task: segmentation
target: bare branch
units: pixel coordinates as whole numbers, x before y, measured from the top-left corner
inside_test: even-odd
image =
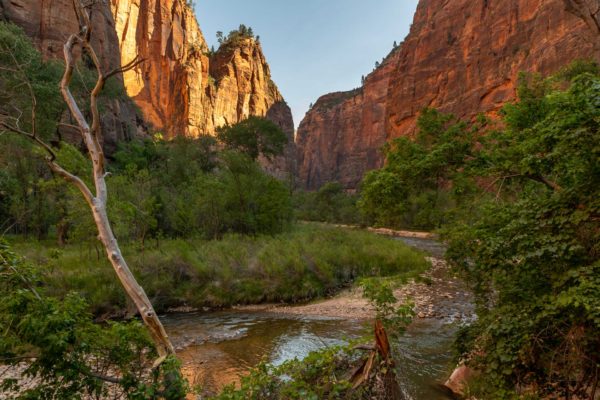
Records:
[[[66,123],[58,123],[59,126],[62,126],[68,128],[74,129],[79,131],[80,129],[80,127],[78,126]]]
[[[25,137],[31,140],[37,144],[45,150],[48,154],[52,163],[56,159],[56,155],[53,149],[46,143],[37,136],[32,133],[26,132],[16,126],[12,126],[3,121],[0,120],[0,126],[7,130],[7,131],[15,133]]]
[[[530,179],[543,184],[550,189],[556,192],[558,192],[562,191],[562,187],[555,182],[550,180],[542,175],[540,174],[525,174],[524,176]]]
[[[119,68],[117,68],[111,71],[107,74],[106,75],[106,79],[107,79],[118,74],[120,74],[131,70],[146,61],[146,60],[142,58],[141,59],[139,55],[135,55],[137,56],[130,62]]]
[[[21,75],[21,79],[23,79],[23,84],[27,86],[30,95],[31,101],[31,132],[35,137],[36,133],[36,117],[37,99],[31,83],[21,64],[18,61],[13,51],[8,47],[2,45],[2,50],[9,54],[17,71]]]
[[[88,205],[93,206],[95,202],[95,199],[91,191],[82,179],[71,173],[62,168],[60,165],[48,158],[46,161],[53,172],[54,172],[78,188],[83,195]]]

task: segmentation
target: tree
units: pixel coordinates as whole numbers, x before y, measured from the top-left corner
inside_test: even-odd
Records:
[[[105,156],[100,141],[101,133],[100,114],[98,104],[98,98],[108,79],[134,67],[142,61],[137,58],[122,67],[106,73],[102,69],[99,59],[91,44],[92,26],[89,15],[91,6],[84,6],[80,0],[72,0],[80,27],[79,32],[70,36],[64,46],[65,68],[60,87],[60,91],[86,147],[92,166],[93,192],[84,179],[66,170],[59,164],[55,149],[44,140],[37,128],[37,106],[45,106],[38,103],[35,89],[25,71],[26,65],[18,61],[11,46],[3,46],[2,51],[8,54],[13,61],[12,66],[14,74],[20,78],[31,100],[31,106],[29,110],[29,126],[25,127],[21,124],[22,112],[16,109],[16,115],[4,114],[0,115],[0,125],[5,131],[17,134],[28,139],[46,154],[45,161],[52,172],[61,177],[80,191],[92,212],[98,232],[98,237],[105,249],[107,256],[127,294],[136,306],[154,341],[159,357],[156,366],[175,353],[174,349],[154,309],[143,288],[139,285],[124,259],[108,218],[107,209],[108,193],[106,181]],[[97,75],[97,81],[89,96],[90,113],[92,120],[90,125],[71,91],[71,86],[76,60],[76,47],[80,47],[94,65]]]
[[[476,293],[478,320],[461,335],[462,349],[471,355],[471,363],[482,372],[482,398],[515,398],[515,392],[532,389],[537,397],[596,399],[600,373],[600,340],[597,333],[600,328],[600,178],[600,120],[600,74],[597,66],[577,64],[546,81],[536,77],[522,80],[517,103],[506,105],[503,111],[503,128],[485,139],[476,161],[477,175],[488,189],[477,197],[486,199],[480,204],[465,202],[465,219],[448,228],[449,258],[463,273]]]
[[[223,44],[224,40],[224,35],[222,31],[217,31],[216,36],[217,40],[220,45]]]
[[[383,169],[368,173],[362,183],[362,198],[359,204],[364,216],[373,223],[391,227],[402,227],[425,228],[439,227],[445,219],[445,212],[456,200],[454,195],[466,189],[461,178],[463,174],[462,168],[467,157],[472,153],[474,144],[472,132],[461,122],[451,115],[443,114],[433,109],[424,109],[418,119],[419,131],[416,140],[404,137],[396,139],[386,147],[386,165]]]
[[[253,160],[257,160],[260,155],[270,160],[274,157],[281,155],[288,140],[286,134],[273,122],[265,118],[253,116],[232,126],[225,126],[217,130],[217,139],[229,149],[241,151],[247,155]]]

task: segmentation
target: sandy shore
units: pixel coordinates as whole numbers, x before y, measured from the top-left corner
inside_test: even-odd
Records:
[[[471,302],[471,296],[464,286],[464,284],[450,273],[448,265],[444,260],[436,258],[429,258],[432,268],[423,274],[425,283],[410,282],[397,289],[394,294],[401,302],[410,301],[414,303],[416,316],[421,319],[429,318],[444,319],[469,319],[472,312],[471,307],[463,307]],[[236,307],[237,310],[270,312],[284,314],[302,316],[318,316],[348,319],[365,320],[374,318],[375,311],[363,296],[360,288],[355,287],[344,291],[329,299],[318,301],[303,305],[273,305],[275,304]]]

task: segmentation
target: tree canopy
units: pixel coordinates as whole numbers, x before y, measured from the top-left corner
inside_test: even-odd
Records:
[[[217,132],[217,139],[229,149],[239,151],[247,155],[253,160],[257,160],[260,155],[270,160],[275,157],[283,154],[284,148],[288,141],[286,134],[273,122],[265,118],[252,116],[234,125],[222,127]]]

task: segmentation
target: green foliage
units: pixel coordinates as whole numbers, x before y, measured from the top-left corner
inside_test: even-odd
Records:
[[[288,399],[293,400],[316,399],[362,399],[369,394],[366,389],[352,390],[352,385],[346,380],[342,378],[352,368],[359,356],[357,351],[347,347],[334,347],[318,352],[311,353],[307,358],[301,361],[295,360],[286,363],[279,367],[262,364],[255,369],[247,376],[242,379],[242,383],[239,389],[232,386],[225,388],[221,394],[213,398],[213,400],[267,400]]]
[[[217,134],[218,139],[222,143],[229,149],[239,151],[247,155],[253,160],[257,160],[261,155],[270,160],[274,157],[282,155],[285,146],[288,140],[286,135],[276,124],[269,120],[264,118],[252,116],[245,120],[232,126],[226,126],[218,129]]]
[[[579,64],[550,79],[533,78],[523,79],[519,101],[503,108],[506,128],[490,136],[477,161],[478,174],[496,182],[495,196],[479,208],[475,217],[447,230],[450,243],[449,256],[474,286],[477,295],[479,319],[463,337],[462,348],[478,349],[471,362],[483,372],[482,396],[509,398],[531,392],[541,397],[548,395],[588,398],[598,372],[600,343],[597,333],[600,328],[600,190],[600,78],[597,67]]]
[[[9,393],[11,398],[28,399],[77,399],[86,396],[101,397],[122,392],[121,398],[136,399],[168,399],[179,400],[185,396],[187,387],[175,359],[169,359],[159,368],[151,370],[152,360],[156,355],[151,341],[141,323],[137,322],[121,323],[112,322],[105,325],[95,324],[85,299],[75,293],[68,293],[61,299],[46,296],[44,284],[46,277],[42,271],[25,263],[9,250],[5,242],[0,242],[0,295],[4,301],[0,304],[0,324],[3,328],[0,337],[0,361],[5,367],[14,368],[25,378],[34,382],[22,388],[23,379],[0,379],[0,393]]]
[[[274,236],[247,237],[238,235],[225,235],[221,241],[191,240],[162,240],[159,247],[147,245],[143,252],[135,245],[123,246],[124,255],[159,312],[183,305],[198,307],[224,307],[239,304],[254,304],[264,302],[298,302],[322,297],[350,284],[357,279],[370,276],[396,276],[400,279],[407,279],[423,272],[429,265],[422,255],[410,249],[398,241],[364,232],[309,225],[301,225],[290,231]],[[106,260],[93,252],[89,254],[77,246],[66,246],[58,252],[55,245],[37,246],[30,242],[15,243],[15,248],[48,272],[46,279],[48,294],[61,298],[74,289],[87,299],[95,315],[118,314],[126,310],[125,298]]]
[[[389,279],[373,278],[362,279],[360,283],[363,290],[363,296],[369,301],[376,311],[376,318],[383,323],[389,335],[396,338],[402,335],[414,316],[413,307],[409,304],[400,304],[393,291],[396,286],[400,283],[394,278]]]
[[[360,208],[367,222],[371,224],[402,228],[406,227],[430,229],[438,227],[448,221],[447,211],[451,209],[469,189],[468,183],[461,176],[465,174],[462,168],[466,160],[473,152],[473,131],[450,115],[444,115],[432,109],[424,109],[418,120],[419,133],[416,140],[403,137],[396,140],[385,149],[387,160],[386,166],[382,169],[368,173],[362,182]]]
[[[328,183],[322,187],[316,192],[308,192],[298,191],[294,193],[293,201],[296,212],[296,217],[301,220],[334,223],[357,224],[361,223],[361,216],[356,204],[358,200],[358,196],[346,193],[342,185],[336,182],[334,183]]]
[[[115,233],[121,242],[138,242],[143,249],[151,238],[200,236],[217,239],[230,232],[249,234],[275,234],[289,228],[293,215],[289,190],[285,184],[267,175],[253,158],[235,150],[219,151],[217,139],[208,135],[193,139],[179,137],[167,143],[157,136],[154,140],[144,140],[121,143],[108,167],[111,173],[107,178],[109,193],[109,214]],[[0,179],[0,213],[6,217],[4,228],[12,233],[35,234],[39,240],[54,235],[62,245],[69,241],[87,245],[89,249],[101,254],[96,238],[96,228],[88,208],[77,191],[69,187],[59,178],[53,180],[42,159],[30,156],[37,151],[24,138],[12,136],[0,136],[0,144],[6,152],[6,157],[0,156],[0,165],[5,166]],[[236,132],[227,143],[234,147],[252,143],[260,154],[276,155],[282,150],[284,135],[273,123],[257,118],[229,128],[228,132]],[[59,164],[91,184],[89,161],[74,147],[61,142],[56,148]]]
[[[54,182],[43,158],[47,155],[23,137],[7,132],[0,127],[0,216],[2,223],[0,230],[43,238],[50,234],[56,234],[60,242],[65,240],[69,225],[67,207],[69,196],[64,184]],[[30,40],[21,29],[10,23],[0,22],[0,118],[7,124],[20,127],[25,132],[34,132],[47,142],[58,143],[62,140],[57,135],[58,125],[67,109],[57,88],[63,72],[63,64],[58,61],[44,61]],[[95,83],[96,75],[83,63],[78,66],[71,86],[73,94],[79,103],[85,105],[88,101],[88,91]],[[78,173],[85,179],[89,179],[89,169],[78,169],[86,159],[73,147],[61,143],[55,145],[59,160],[66,168]],[[117,80],[108,83],[100,102],[101,112],[108,99],[124,97],[123,86]]]
[[[30,132],[33,128],[31,121],[32,105],[32,94],[37,98],[36,123],[36,132],[42,137],[46,138],[53,134],[63,109],[62,100],[57,86],[62,74],[62,66],[57,62],[44,62],[40,54],[34,47],[29,38],[16,25],[0,21],[0,85],[0,112],[5,115],[20,116],[21,121],[20,125],[23,130]]]
[[[240,42],[245,39],[253,39],[255,36],[252,28],[247,26],[243,24],[240,24],[239,29],[230,31],[226,37],[220,30],[216,35],[219,45],[223,47],[234,46]]]

